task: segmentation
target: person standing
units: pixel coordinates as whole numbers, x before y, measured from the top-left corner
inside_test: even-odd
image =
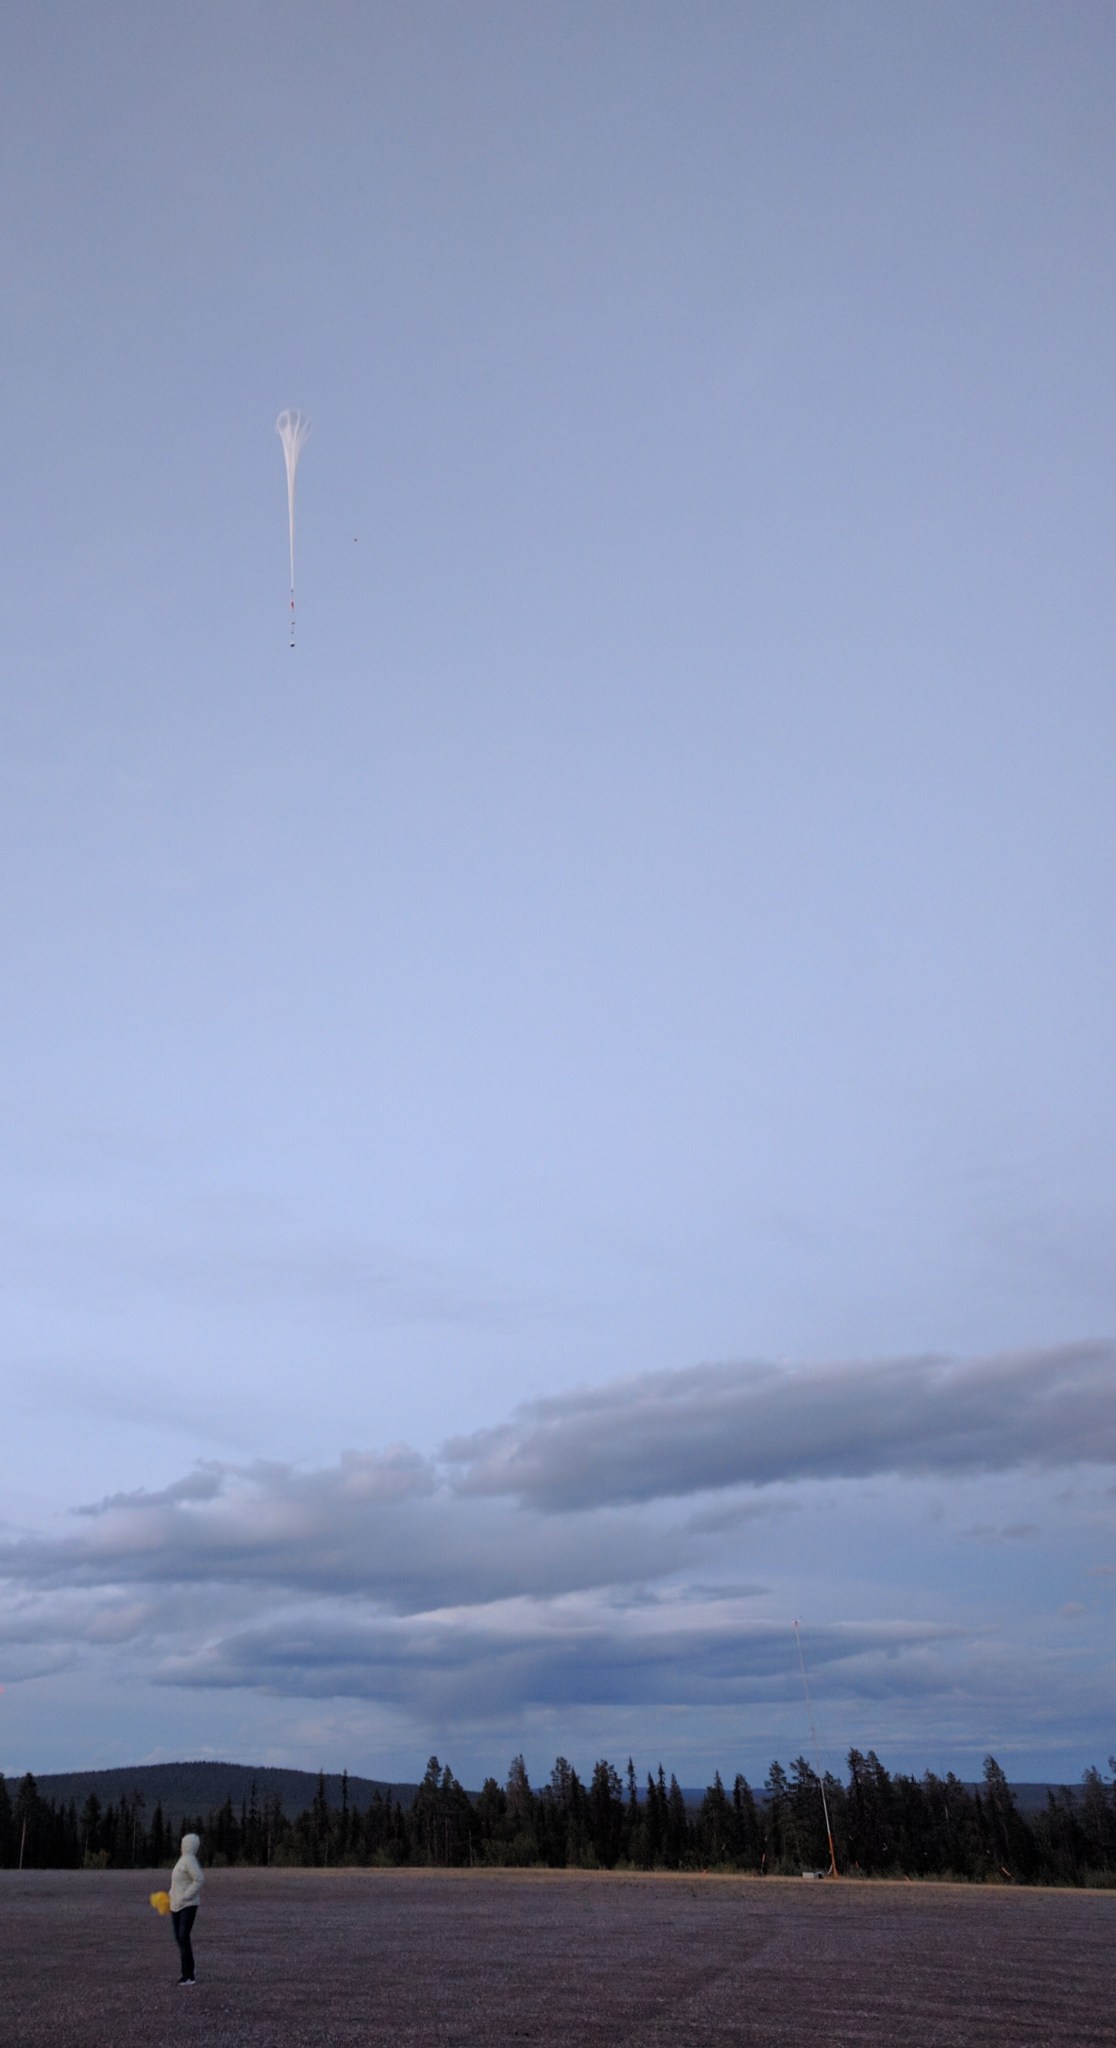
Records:
[[[200,1842],[198,1834],[188,1833],[181,1839],[181,1855],[173,1870],[170,1883],[170,1910],[174,1937],[179,1948],[181,1960],[180,1984],[192,1986],[195,1981],[191,1932],[197,1912],[204,1875],[197,1858]]]

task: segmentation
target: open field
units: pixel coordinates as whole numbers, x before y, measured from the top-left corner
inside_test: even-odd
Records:
[[[544,2048],[656,2048],[909,2043],[915,2048],[1099,2047],[1116,2043],[1116,1893],[546,1872],[236,1871],[211,1872],[194,1932],[199,1984],[180,1990],[171,1929],[146,1903],[160,1879],[152,1872],[0,1872],[0,2039],[27,2048],[152,2048],[171,2039],[186,2048],[355,2048],[355,2044],[544,2044]]]

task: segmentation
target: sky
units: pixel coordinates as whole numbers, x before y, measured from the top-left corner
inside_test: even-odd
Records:
[[[805,1754],[839,1772],[852,1745],[893,1767],[1072,1782],[1116,1748],[1116,1092],[1113,1087],[1116,410],[1116,15],[1108,4],[758,0],[246,0],[165,7],[14,1],[0,91],[5,610],[0,712],[0,1768],[11,1775],[204,1756],[416,1779],[434,1752],[466,1783],[605,1757],[696,1783]],[[275,416],[294,406],[312,419],[297,478],[297,647],[289,648],[287,495]]]

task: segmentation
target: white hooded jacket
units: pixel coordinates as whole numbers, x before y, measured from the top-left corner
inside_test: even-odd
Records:
[[[200,1846],[200,1836],[190,1832],[181,1839],[181,1855],[172,1872],[170,1887],[170,1911],[175,1912],[189,1906],[198,1904],[204,1875],[197,1858],[197,1852]]]

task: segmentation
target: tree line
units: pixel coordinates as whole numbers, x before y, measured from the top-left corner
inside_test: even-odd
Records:
[[[718,1773],[698,1804],[688,1804],[674,1776],[648,1775],[641,1789],[631,1759],[623,1778],[607,1760],[598,1761],[588,1783],[560,1756],[545,1786],[532,1787],[521,1755],[514,1759],[504,1784],[492,1777],[473,1795],[433,1756],[410,1808],[378,1790],[364,1809],[350,1802],[344,1774],[339,1805],[329,1803],[322,1775],[310,1807],[291,1820],[276,1795],[226,1802],[212,1812],[169,1817],[158,1803],[150,1814],[138,1789],[105,1806],[91,1793],[82,1806],[43,1799],[30,1773],[11,1791],[0,1774],[0,1868],[163,1868],[174,1862],[182,1833],[198,1832],[209,1865],[532,1866],[645,1870],[700,1870],[785,1875],[829,1870],[831,1846],[838,1871],[849,1875],[1116,1886],[1116,1786],[1091,1767],[1078,1789],[1049,1790],[1044,1811],[1025,1818],[998,1762],[988,1756],[979,1788],[927,1771],[921,1778],[887,1771],[874,1752],[849,1751],[847,1782],[816,1770],[800,1755],[788,1769],[774,1761],[759,1793],[739,1774],[728,1790]]]

